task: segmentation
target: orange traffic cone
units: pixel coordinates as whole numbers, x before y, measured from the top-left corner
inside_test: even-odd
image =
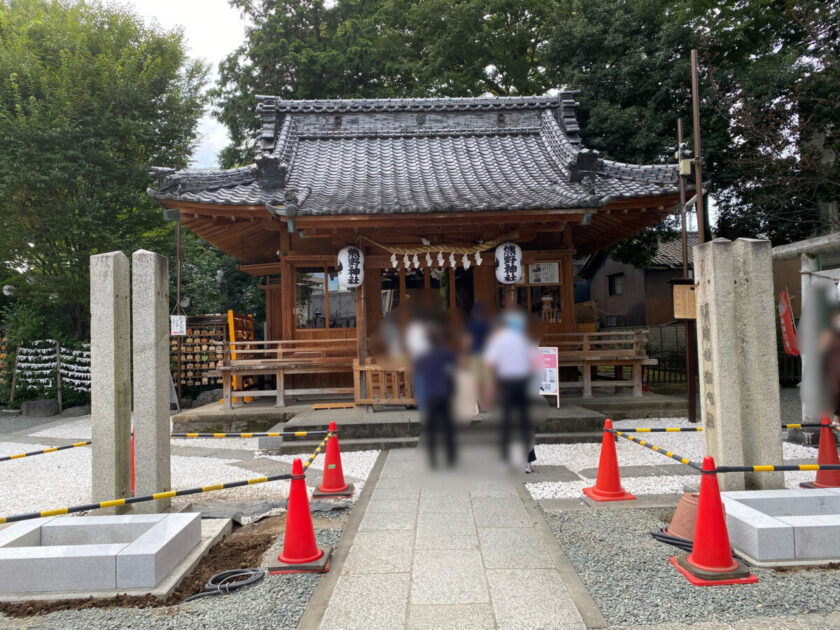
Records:
[[[313,493],[313,498],[348,496],[352,496],[354,489],[352,484],[347,484],[344,479],[336,426],[335,422],[330,422],[329,427],[330,436],[327,442],[325,457],[325,464],[322,483]]]
[[[693,585],[700,586],[755,583],[759,579],[732,556],[723,507],[713,457],[707,456],[703,461],[699,503],[692,553],[671,557],[670,561]]]
[[[301,459],[297,458],[293,461],[291,482],[286,517],[286,526],[282,552],[278,558],[279,564],[268,567],[270,573],[327,572],[331,549],[324,550],[317,546],[309,504]]]
[[[820,436],[818,452],[818,465],[836,465],[840,464],[840,458],[838,458],[838,453],[833,430],[830,426],[830,420],[827,416],[822,418],[821,422],[823,426],[820,430]],[[840,470],[818,470],[815,482],[804,482],[799,485],[804,488],[831,488],[840,487]]]
[[[611,419],[606,419],[602,441],[598,471],[595,486],[584,488],[582,493],[596,501],[611,501],[634,500],[635,496],[625,491],[621,484],[615,444],[615,436],[609,431],[612,427]]]

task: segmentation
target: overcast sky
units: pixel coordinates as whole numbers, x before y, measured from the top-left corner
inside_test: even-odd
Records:
[[[217,70],[219,62],[241,44],[244,38],[245,24],[238,11],[230,7],[227,0],[128,0],[127,4],[148,21],[156,21],[167,30],[177,26],[183,27],[190,55],[208,62],[211,70],[210,79],[212,84],[218,78]],[[229,142],[225,128],[211,117],[208,110],[199,125],[201,137],[200,143],[193,157],[192,168],[214,168],[218,166],[217,154]]]

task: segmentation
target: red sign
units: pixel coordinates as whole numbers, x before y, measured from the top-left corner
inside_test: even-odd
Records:
[[[785,352],[787,355],[798,356],[799,352],[797,344],[795,324],[793,318],[788,291],[786,290],[779,293],[779,311],[782,339]]]

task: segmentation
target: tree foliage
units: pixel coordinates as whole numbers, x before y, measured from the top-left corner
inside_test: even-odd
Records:
[[[65,322],[67,335],[85,336],[88,323],[89,255],[120,249],[131,251],[143,246],[165,252],[171,251],[171,227],[163,223],[160,211],[145,192],[149,182],[148,169],[154,163],[184,167],[195,143],[197,122],[202,110],[206,67],[187,58],[182,33],[145,25],[142,19],[125,10],[95,1],[0,0],[0,171],[0,264],[17,288],[16,301],[40,305],[55,320]]]

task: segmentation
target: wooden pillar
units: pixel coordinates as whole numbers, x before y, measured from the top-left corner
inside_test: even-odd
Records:
[[[488,255],[482,265],[474,268],[474,300],[476,304],[482,302],[492,305],[496,304],[495,278],[494,267],[491,259]]]
[[[357,358],[360,365],[364,366],[367,355],[367,339],[365,285],[368,281],[367,276],[362,287],[358,287],[355,291],[356,305],[356,342]],[[359,390],[362,396],[367,395],[367,385],[364,371],[359,373],[359,379],[360,385]]]
[[[295,319],[294,315],[295,303],[295,272],[292,264],[283,262],[281,272],[281,300],[283,316],[281,326],[281,338],[285,340],[289,340],[294,338],[294,327]]]

